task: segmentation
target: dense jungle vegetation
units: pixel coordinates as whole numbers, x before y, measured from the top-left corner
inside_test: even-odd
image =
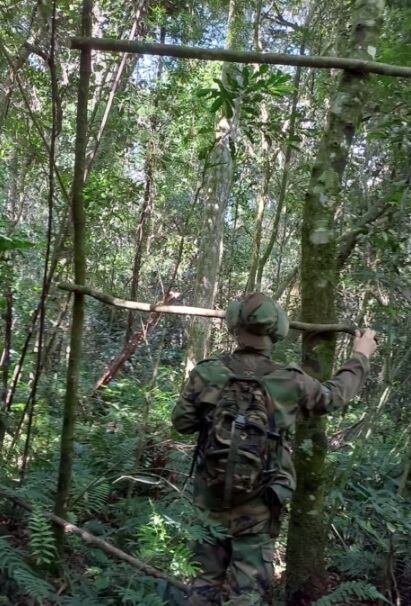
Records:
[[[326,421],[299,422],[293,441],[300,486],[285,519],[275,553],[276,605],[411,604],[411,437],[410,390],[411,300],[410,267],[411,99],[409,78],[331,68],[234,63],[135,54],[92,52],[88,92],[86,52],[80,69],[80,51],[70,48],[70,38],[84,33],[99,37],[246,51],[357,58],[411,67],[411,8],[408,0],[249,0],[94,0],[90,31],[87,21],[88,0],[1,0],[0,5],[0,309],[0,605],[184,605],[184,587],[197,571],[190,544],[223,533],[193,510],[188,476],[196,438],[183,438],[171,429],[170,416],[188,369],[203,356],[234,347],[223,320],[122,309],[58,285],[76,283],[126,300],[225,309],[228,301],[257,289],[272,295],[295,321],[374,327],[380,340],[366,387],[350,406]],[[347,333],[319,333],[312,339],[294,330],[275,350],[275,361],[304,363],[307,370],[324,379],[348,356],[352,339]],[[51,514],[70,522],[65,531]],[[302,480],[313,476],[314,490]]]

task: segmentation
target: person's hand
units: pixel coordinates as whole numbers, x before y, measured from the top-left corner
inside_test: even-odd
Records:
[[[361,353],[369,358],[373,355],[377,348],[377,343],[375,339],[376,332],[370,329],[366,329],[362,332],[356,329],[356,333],[353,345],[353,353]]]

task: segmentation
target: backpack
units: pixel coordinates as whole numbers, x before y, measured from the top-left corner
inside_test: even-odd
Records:
[[[266,374],[270,374],[277,367],[269,360],[263,362],[255,372],[248,370],[238,361],[229,356],[224,356],[221,361],[228,371],[226,379],[220,390],[216,404],[206,417],[200,436],[196,456],[198,470],[207,488],[222,504],[223,510],[247,501],[261,493],[270,480],[275,470],[271,468],[272,454],[281,440],[281,435],[276,432],[274,416],[274,403],[261,379]]]

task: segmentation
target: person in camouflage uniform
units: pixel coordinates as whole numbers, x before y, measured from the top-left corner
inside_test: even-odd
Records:
[[[285,440],[281,438],[275,449],[275,471],[270,477],[269,483],[261,486],[261,491],[244,503],[224,508],[221,495],[210,490],[203,476],[199,458],[194,479],[194,504],[207,513],[210,520],[223,525],[227,532],[227,538],[196,544],[194,557],[201,567],[201,572],[190,587],[188,602],[189,606],[211,606],[225,604],[240,606],[265,606],[271,604],[273,573],[273,541],[279,533],[281,512],[286,501],[291,497],[297,483],[289,448]],[[265,377],[266,388],[275,404],[274,413],[276,429],[282,434],[295,423],[297,413],[302,412],[305,416],[326,414],[344,405],[356,395],[363,385],[369,369],[368,357],[375,351],[374,331],[366,330],[362,336],[359,331],[354,341],[352,356],[329,381],[322,383],[306,374],[298,365],[274,366],[271,361],[273,344],[287,335],[288,319],[281,307],[262,293],[253,293],[240,302],[233,302],[228,306],[226,318],[229,330],[236,338],[238,347],[230,357],[232,364],[239,366],[251,375],[266,364],[272,370]],[[172,415],[172,424],[179,433],[188,434],[201,431],[206,417],[211,414],[217,403],[229,371],[223,362],[224,356],[202,360],[192,371]]]

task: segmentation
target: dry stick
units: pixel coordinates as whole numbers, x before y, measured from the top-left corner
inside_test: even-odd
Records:
[[[384,75],[411,78],[411,67],[393,65],[366,60],[337,57],[296,55],[281,53],[265,53],[249,51],[237,51],[220,48],[205,48],[153,43],[144,43],[104,38],[82,37],[72,37],[71,42],[71,48],[80,50],[87,49],[109,52],[122,52],[166,56],[185,59],[192,59],[241,63],[249,63],[310,67],[328,69],[333,68],[366,73],[375,73]]]
[[[100,549],[109,555],[126,562],[135,568],[148,575],[165,581],[183,591],[186,591],[186,586],[180,581],[159,571],[96,536],[81,528],[54,514],[46,513],[47,517],[64,530],[62,531],[67,534],[72,533],[78,535],[89,544]],[[17,505],[30,512],[34,509],[26,502],[15,496],[10,494],[6,491],[0,489],[0,496],[8,499]]]
[[[31,391],[27,403],[27,407],[29,414],[26,438],[22,460],[21,473],[21,480],[23,480],[28,460],[36,400],[37,388],[42,369],[43,344],[46,309],[46,301],[50,285],[48,278],[51,253],[51,245],[53,221],[53,205],[54,189],[55,185],[54,180],[55,152],[57,133],[57,117],[58,85],[55,66],[56,13],[56,0],[53,0],[52,7],[50,48],[49,62],[51,82],[51,98],[52,120],[49,159],[49,170],[48,179],[49,183],[48,202],[47,235],[47,241],[45,255],[42,290],[40,301],[39,326],[38,348],[35,374]]]
[[[221,310],[184,306],[166,305],[160,304],[158,305],[126,300],[92,289],[86,286],[67,283],[61,283],[57,286],[62,290],[69,291],[89,296],[120,309],[127,309],[150,312],[165,313],[206,317],[213,318],[225,318],[225,311]],[[355,336],[356,326],[337,324],[313,324],[295,321],[290,321],[290,328],[307,332],[317,333],[320,332],[344,332]]]

